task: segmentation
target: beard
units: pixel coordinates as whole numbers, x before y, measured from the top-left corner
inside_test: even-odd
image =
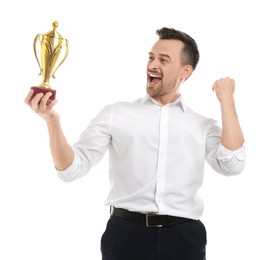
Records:
[[[177,88],[175,84],[168,84],[166,85],[161,83],[160,85],[154,86],[150,85],[147,83],[146,91],[149,96],[155,99],[166,95],[170,93]]]
[[[163,85],[161,85],[157,87],[151,87],[147,86],[146,90],[148,95],[153,98],[162,96],[166,94],[164,90],[164,89]]]

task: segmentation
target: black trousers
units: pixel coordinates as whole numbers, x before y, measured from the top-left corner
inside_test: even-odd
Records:
[[[206,229],[202,222],[198,220],[192,221],[161,227],[146,227],[146,225],[134,223],[119,217],[111,216],[107,224],[106,229],[101,238],[101,246],[102,260],[205,260],[206,242]]]

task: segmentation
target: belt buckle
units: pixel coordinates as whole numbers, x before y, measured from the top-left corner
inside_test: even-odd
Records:
[[[146,222],[145,220],[146,224],[145,222],[147,228],[148,227],[163,227],[163,225],[159,224],[155,225],[157,224],[150,224],[149,221],[149,217],[153,217],[156,215],[152,214],[146,214]]]

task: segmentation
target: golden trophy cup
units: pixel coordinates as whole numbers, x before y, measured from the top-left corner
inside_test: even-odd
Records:
[[[69,52],[69,40],[65,39],[57,32],[58,22],[54,21],[52,25],[53,28],[54,29],[42,35],[40,33],[35,37],[33,46],[36,59],[38,63],[40,70],[39,76],[42,75],[42,83],[38,86],[34,86],[30,88],[34,90],[31,100],[36,94],[41,93],[45,94],[50,91],[52,94],[48,100],[48,103],[55,99],[56,94],[56,90],[52,89],[49,84],[51,77],[55,80],[55,73],[56,71],[64,61],[67,57]],[[40,55],[37,54],[37,48],[40,52]]]

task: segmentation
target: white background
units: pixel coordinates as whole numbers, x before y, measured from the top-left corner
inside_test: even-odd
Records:
[[[57,177],[51,160],[46,124],[23,103],[30,87],[40,83],[39,70],[33,53],[33,40],[36,35],[51,30],[51,24],[56,19],[59,23],[58,31],[70,41],[70,54],[56,74],[56,79],[51,81],[52,88],[57,90],[58,105],[57,106],[68,141],[72,144],[94,116],[107,104],[124,100],[130,101],[145,95],[146,65],[149,50],[157,38],[155,30],[165,26],[185,31],[197,41],[201,55],[200,63],[192,76],[182,87],[182,94],[187,104],[196,111],[220,121],[220,110],[218,102],[211,88],[216,79],[229,76],[236,80],[236,106],[247,144],[247,162],[245,170],[240,176],[229,178],[218,175],[207,165],[205,169],[205,179],[200,193],[205,203],[205,208],[202,220],[206,226],[208,235],[207,260],[241,260],[272,259],[271,242],[272,223],[271,200],[271,131],[271,70],[272,46],[271,29],[272,19],[269,1],[192,0],[188,1],[177,0],[137,1],[106,0],[102,1],[52,1],[11,0],[1,1],[0,10],[1,37],[0,42],[1,94],[0,110],[1,114],[0,227],[0,259],[7,260],[27,259],[32,260],[75,260],[100,259],[100,238],[109,215],[109,209],[103,205],[109,186],[107,173],[108,167],[108,155],[84,178],[69,184],[61,182]]]

